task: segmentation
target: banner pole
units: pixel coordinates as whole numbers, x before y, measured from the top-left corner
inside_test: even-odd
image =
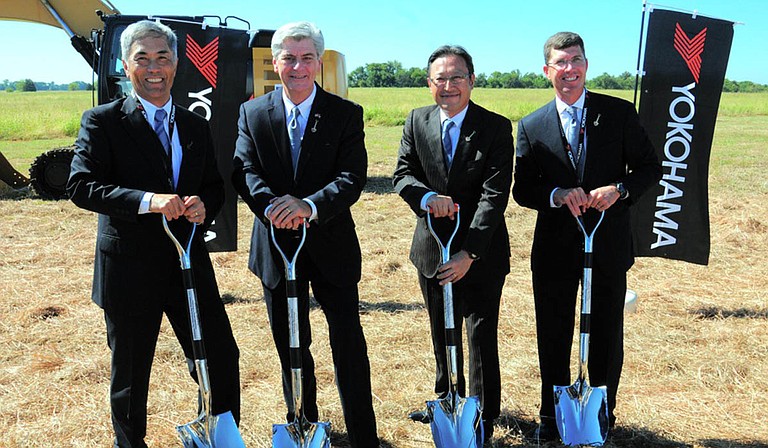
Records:
[[[641,61],[641,57],[643,41],[644,21],[645,21],[647,0],[643,0],[643,5],[642,9],[641,22],[640,34],[638,48],[638,52],[636,70],[635,84],[634,89],[634,97],[633,104],[637,110],[637,104],[639,81],[640,67]]]

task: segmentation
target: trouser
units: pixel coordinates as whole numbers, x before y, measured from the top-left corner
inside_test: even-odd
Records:
[[[309,319],[309,289],[310,283],[315,298],[325,315],[328,325],[331,350],[343,413],[351,446],[370,448],[379,446],[375,416],[373,411],[369,361],[367,353],[367,347],[359,316],[359,296],[356,284],[342,287],[331,284],[324,280],[314,265],[305,257],[300,257],[297,266],[297,278],[299,318],[299,329],[302,369],[303,413],[310,422],[318,422],[317,390],[314,368],[314,360],[310,351],[311,339],[311,329]],[[288,408],[287,421],[292,423],[295,413],[292,394],[289,344],[289,330],[285,278],[274,288],[263,287],[273,337],[282,367],[284,397]]]
[[[467,277],[453,284],[453,294],[455,321],[454,325],[458,334],[462,334],[463,323],[466,323],[469,358],[470,395],[480,397],[484,420],[493,420],[499,417],[501,386],[498,347],[498,325],[500,300],[505,276],[496,278],[468,281]],[[436,365],[435,393],[442,397],[448,393],[450,380],[448,368],[445,338],[443,289],[437,278],[428,278],[419,273],[419,282],[430,319],[430,327]],[[463,350],[457,350],[457,386],[459,394],[465,396],[465,378],[463,372]]]
[[[537,339],[541,377],[541,400],[540,416],[555,417],[553,385],[563,386],[572,385],[570,371],[570,356],[572,347],[578,287],[583,271],[575,267],[572,271],[554,273],[550,271],[533,273],[533,285],[537,331]],[[591,325],[587,380],[591,386],[607,386],[609,416],[611,421],[615,421],[614,410],[616,406],[616,397],[623,364],[623,339],[624,299],[626,291],[626,273],[607,275],[593,269],[591,305]]]
[[[186,356],[190,375],[197,382],[186,298],[169,301],[164,307],[137,315],[129,313],[105,312],[108,344],[112,353],[110,396],[112,420],[115,436],[115,446],[122,448],[146,447],[144,440],[146,433],[147,403],[151,368],[163,314],[165,313]],[[217,298],[207,302],[200,314],[202,332],[207,354],[212,394],[212,411],[215,415],[231,410],[236,422],[240,420],[239,351],[223,303]],[[189,412],[191,421],[198,413]]]

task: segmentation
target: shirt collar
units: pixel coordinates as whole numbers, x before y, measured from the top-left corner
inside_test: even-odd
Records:
[[[153,122],[155,114],[158,109],[164,109],[166,113],[166,117],[170,115],[172,102],[172,97],[161,107],[156,106],[143,98],[136,94],[135,96],[138,100],[142,106],[146,113],[147,119],[149,122]]]
[[[468,110],[468,104],[464,109],[452,117],[450,117],[445,113],[443,109],[440,109],[440,121],[441,125],[447,118],[454,122],[455,128],[460,129],[465,118]]]
[[[310,113],[313,102],[316,95],[317,89],[316,83],[313,87],[312,93],[302,102],[298,105],[295,105],[287,96],[283,87],[282,90],[282,94],[281,94],[287,117],[293,108],[297,106],[302,117],[306,119],[308,118]]]
[[[585,88],[578,100],[572,105],[567,104],[558,97],[555,97],[556,107],[559,114],[562,115],[568,107],[573,106],[580,110],[584,108],[586,94],[586,90]]]

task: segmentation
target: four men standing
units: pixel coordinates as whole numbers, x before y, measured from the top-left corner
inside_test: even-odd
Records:
[[[241,105],[232,182],[255,216],[248,266],[261,280],[274,341],[281,362],[288,421],[293,421],[286,287],[281,258],[270,241],[269,226],[274,225],[282,242],[291,243],[299,226],[308,226],[305,248],[297,260],[299,319],[305,413],[310,422],[318,419],[309,316],[309,286],[327,319],[338,387],[350,442],[355,447],[378,447],[366,343],[359,317],[360,246],[350,210],[366,184],[367,166],[362,107],[329,93],[315,83],[324,49],[323,33],[309,22],[296,22],[277,29],[272,40],[273,65],[283,87]],[[161,213],[178,228],[184,220],[208,226],[222,206],[224,192],[205,120],[173,104],[170,94],[177,63],[175,34],[163,25],[145,21],[129,26],[122,35],[123,63],[135,95],[85,112],[68,188],[75,204],[100,213],[92,299],[104,309],[109,347],[112,351],[111,405],[116,447],[144,447],[149,374],[162,315],[166,313],[188,358],[193,358],[178,260],[154,213]],[[538,210],[531,260],[542,385],[539,436],[554,440],[552,385],[568,384],[575,301],[581,270],[581,235],[573,219],[592,207],[607,214],[595,246],[590,381],[608,386],[611,426],[615,421],[614,411],[623,355],[623,303],[627,271],[633,263],[628,206],[658,179],[662,169],[630,103],[584,90],[587,62],[581,37],[573,33],[557,33],[546,42],[544,72],[555,88],[556,99],[519,122],[513,197],[520,205]],[[499,418],[501,387],[497,335],[501,292],[510,267],[509,237],[504,217],[511,189],[513,143],[511,121],[470,101],[475,79],[472,57],[460,46],[442,46],[428,60],[428,85],[436,105],[411,110],[406,120],[393,179],[394,188],[416,214],[417,223],[410,254],[429,315],[436,366],[435,393],[444,397],[449,387],[443,320],[443,284],[453,283],[457,329],[467,324],[470,394],[480,396],[486,440],[491,439],[494,419]],[[193,267],[199,290],[201,318],[210,360],[215,414],[229,410],[239,419],[238,351],[202,238],[194,242]],[[449,262],[441,266],[439,250],[426,225],[426,213],[432,213],[438,234],[451,234],[457,203],[462,217]],[[415,411],[410,418],[428,423],[425,411]],[[465,395],[465,378],[459,373],[459,393]]]

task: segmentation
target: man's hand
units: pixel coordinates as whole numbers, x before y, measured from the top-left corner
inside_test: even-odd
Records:
[[[589,206],[589,201],[590,199],[580,186],[579,188],[565,189],[558,188],[555,192],[553,198],[554,204],[558,206],[566,205],[574,217],[580,216]]]
[[[185,196],[183,199],[186,208],[184,215],[188,221],[194,223],[198,224],[202,224],[205,220],[206,216],[206,210],[204,204],[199,196]]]
[[[290,229],[294,230],[298,229],[301,224],[311,217],[312,211],[311,207],[304,201],[290,195],[283,196],[274,198],[270,201],[271,207],[267,213],[267,217],[277,229]]]
[[[426,206],[435,218],[447,217],[452,220],[454,219],[454,215],[456,210],[454,201],[450,196],[438,195],[433,195],[427,199]]]
[[[437,278],[441,281],[438,283],[442,286],[448,283],[454,283],[462,279],[466,274],[474,261],[465,250],[462,250],[455,254],[454,254],[448,262],[438,268]]]
[[[174,220],[185,214],[186,206],[183,200],[177,194],[164,194],[154,193],[150,201],[149,211],[153,213],[161,213],[165,216],[167,220]]]
[[[609,185],[592,190],[589,195],[589,199],[587,205],[588,207],[592,207],[601,212],[609,208],[619,199],[620,195],[617,186]]]

